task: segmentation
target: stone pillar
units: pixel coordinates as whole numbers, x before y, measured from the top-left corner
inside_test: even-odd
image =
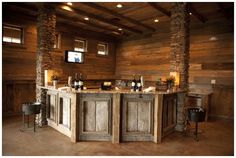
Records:
[[[37,119],[39,123],[40,127],[47,124],[46,115],[46,91],[38,87],[39,86],[44,86],[44,70],[48,69],[52,69],[52,65],[53,65],[51,52],[53,49],[55,39],[55,35],[56,21],[55,9],[51,7],[45,3],[44,3],[39,6],[37,21],[37,44],[36,65],[36,98],[37,102],[41,102],[42,103],[42,107],[41,112]]]
[[[171,15],[171,42],[170,63],[170,70],[171,72],[176,71],[180,73],[180,89],[182,90],[186,90],[186,92],[178,95],[177,119],[177,123],[176,130],[181,131],[183,131],[184,127],[184,122],[185,118],[184,113],[184,109],[187,91],[188,91],[189,61],[189,14],[187,4],[186,2],[176,2],[172,4]]]

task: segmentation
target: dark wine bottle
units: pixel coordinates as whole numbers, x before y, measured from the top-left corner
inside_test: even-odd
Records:
[[[131,90],[134,91],[136,90],[136,82],[135,75],[133,75],[133,79],[131,83]]]
[[[79,74],[75,73],[74,86],[75,90],[78,90],[79,86],[79,82],[78,75]]]
[[[82,73],[80,73],[79,81],[78,85],[78,89],[81,90],[83,90],[83,85],[84,81],[83,83]]]
[[[141,83],[141,76],[139,76],[139,79],[137,81],[137,86],[136,91],[141,91],[142,88]]]

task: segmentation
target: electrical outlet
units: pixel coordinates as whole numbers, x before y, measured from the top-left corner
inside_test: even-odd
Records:
[[[216,84],[216,80],[214,78],[212,81],[211,79],[211,84]]]

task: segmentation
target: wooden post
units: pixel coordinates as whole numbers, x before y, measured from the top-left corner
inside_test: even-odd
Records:
[[[180,89],[186,91],[185,93],[181,94],[178,95],[177,116],[177,123],[176,130],[181,131],[183,131],[184,127],[184,109],[185,103],[186,93],[188,89],[189,64],[189,14],[188,7],[186,2],[175,2],[177,3],[173,3],[171,11],[171,43],[170,64],[170,70],[171,72],[176,71],[180,73]]]
[[[55,37],[56,17],[54,8],[50,7],[44,3],[42,3],[39,7],[38,15],[37,20],[37,43],[36,64],[36,98],[37,102],[41,102],[42,106],[41,112],[37,119],[38,119],[39,124],[42,126],[47,124],[46,115],[46,91],[40,88],[39,86],[43,86],[44,84],[44,70],[49,69],[52,67],[52,61],[51,52],[53,48]]]
[[[163,99],[163,94],[156,94],[155,96],[154,111],[154,142],[157,143],[161,143],[162,133],[162,115]]]
[[[120,93],[114,93],[113,96],[113,115],[112,119],[113,117],[112,122],[112,143],[119,143],[120,141],[120,126],[121,128],[120,123]]]
[[[76,100],[80,97],[78,96],[79,94],[74,93],[73,95],[72,93],[71,102],[71,141],[73,142],[77,142],[78,132],[78,111],[79,113],[78,108],[78,100]]]

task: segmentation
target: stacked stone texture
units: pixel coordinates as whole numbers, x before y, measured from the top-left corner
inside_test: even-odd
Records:
[[[170,63],[170,71],[176,71],[180,73],[180,89],[183,90],[188,90],[189,58],[189,14],[188,10],[187,3],[179,2],[172,4],[171,17],[171,42]],[[183,131],[184,127],[184,123],[185,117],[184,112],[184,108],[186,101],[186,96],[187,92],[179,94],[178,93],[177,122],[176,130],[181,131]]]
[[[46,118],[46,91],[41,89],[42,88],[38,88],[38,86],[43,86],[44,84],[44,70],[49,69],[51,69],[53,66],[52,54],[51,53],[53,49],[55,38],[56,21],[56,17],[54,8],[52,8],[44,4],[42,4],[39,9],[38,13],[37,24],[37,47],[36,68],[36,98],[37,102],[41,102],[42,104],[42,109],[40,114],[37,119],[39,123],[41,126],[46,124],[47,123]]]
[[[171,42],[170,71],[176,71],[180,73],[180,87],[183,91],[188,89],[188,79],[189,59],[189,16],[188,12],[187,3],[173,3],[171,13]]]

